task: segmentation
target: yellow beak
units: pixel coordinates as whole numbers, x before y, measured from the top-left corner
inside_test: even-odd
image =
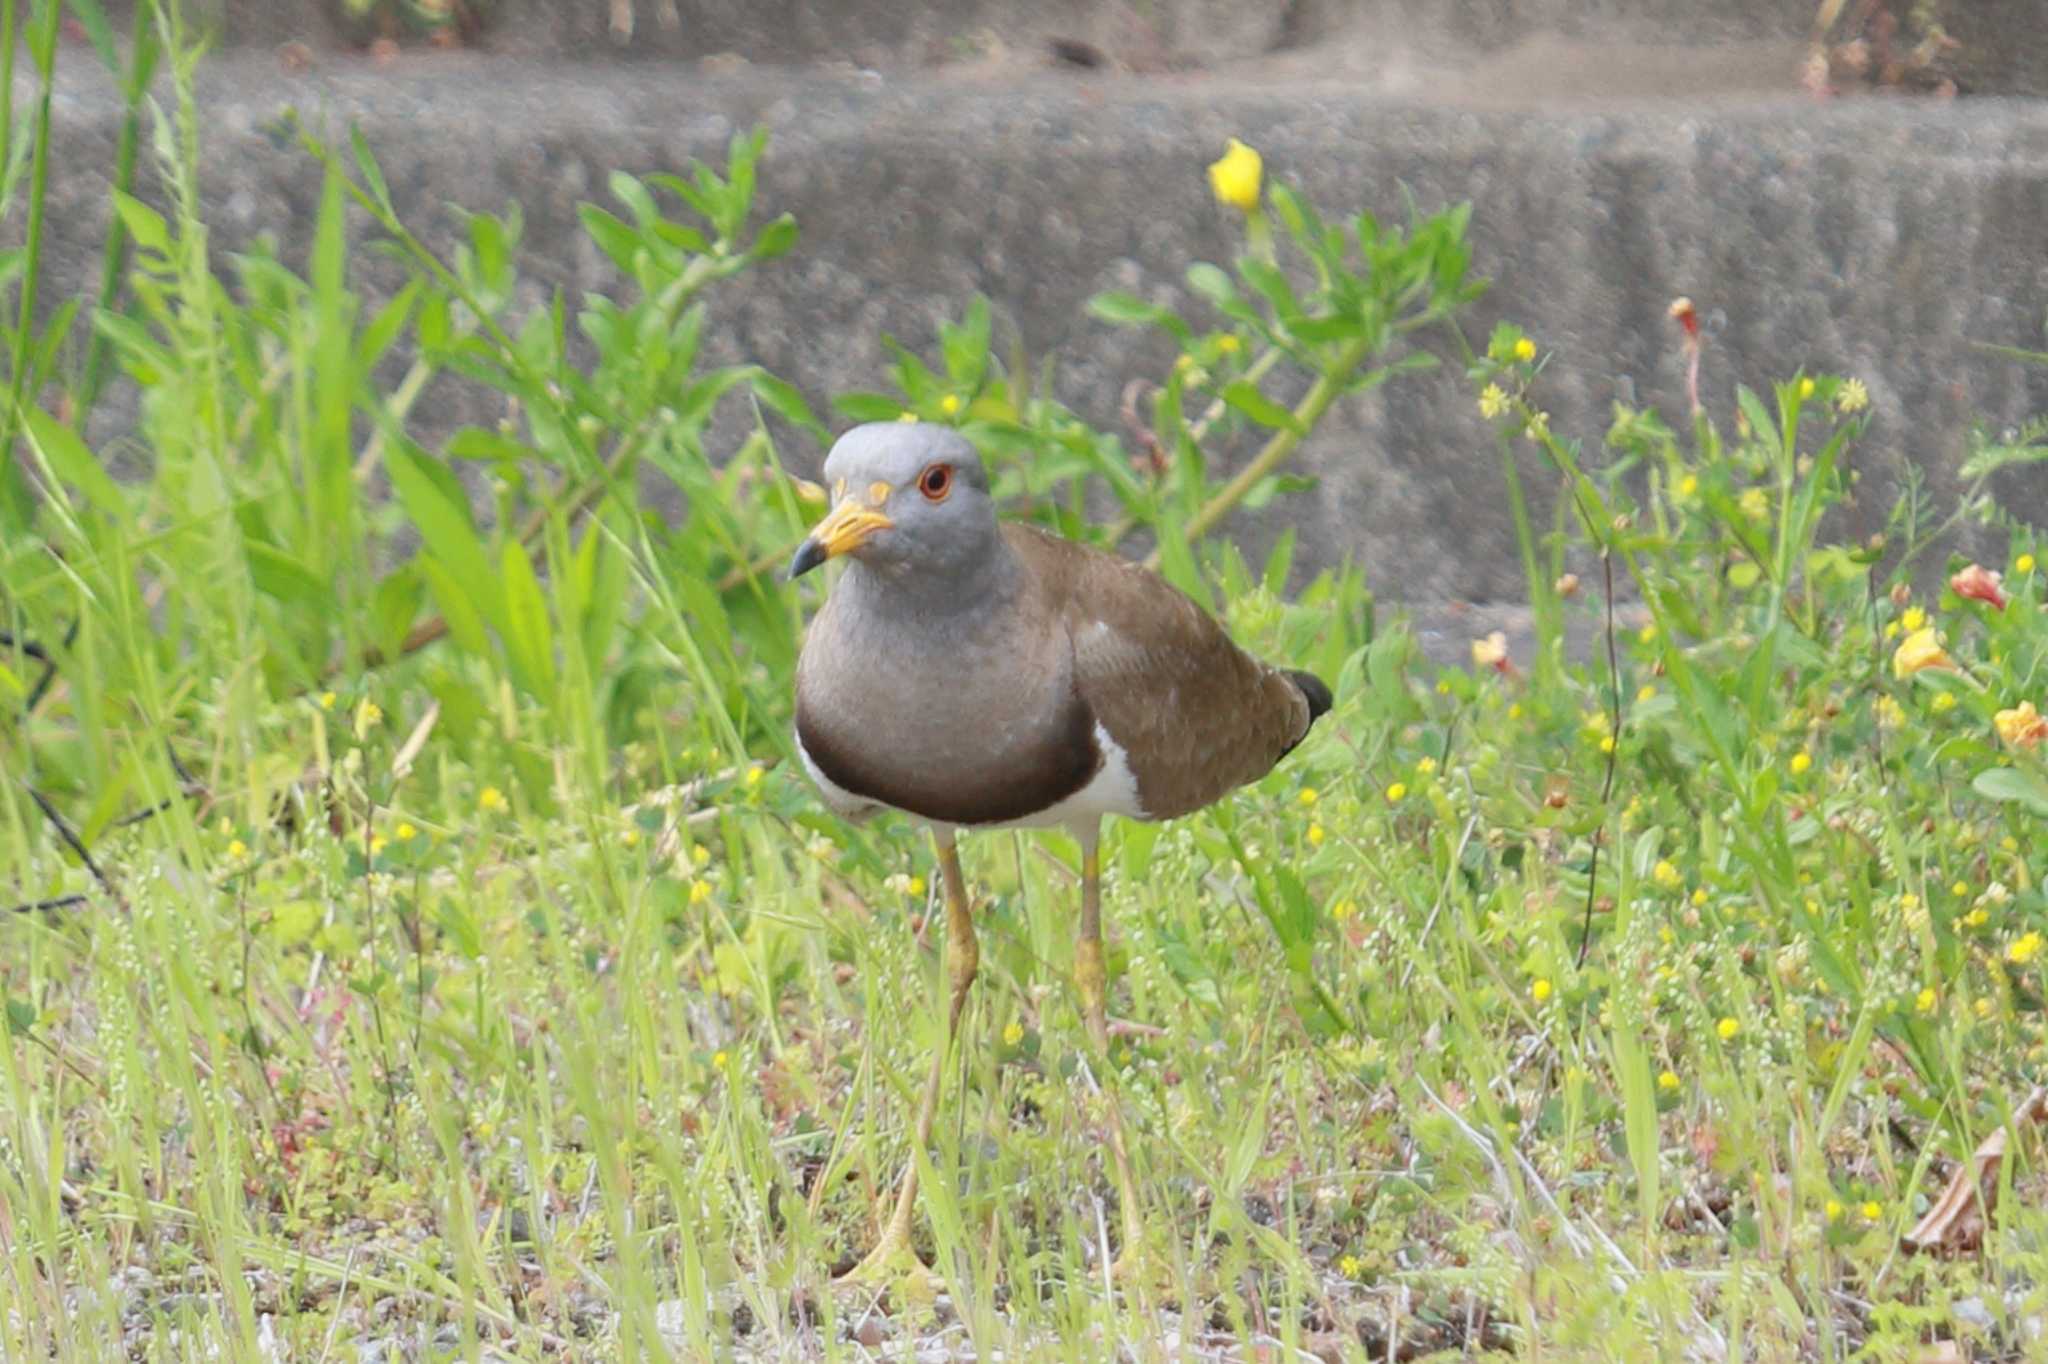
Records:
[[[788,577],[793,580],[828,560],[857,548],[876,534],[893,526],[893,521],[879,510],[849,498],[838,505],[817,525],[799,547],[789,566]]]

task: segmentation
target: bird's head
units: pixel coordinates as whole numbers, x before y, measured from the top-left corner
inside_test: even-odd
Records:
[[[841,436],[828,455],[823,473],[832,498],[832,508],[796,551],[788,575],[796,578],[834,557],[851,555],[864,565],[886,571],[949,574],[966,571],[984,560],[997,533],[995,512],[983,463],[974,447],[954,430],[936,425],[883,422],[858,426]]]

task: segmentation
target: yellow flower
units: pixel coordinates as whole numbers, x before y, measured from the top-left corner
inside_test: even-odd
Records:
[[[1638,704],[1644,704],[1653,700],[1657,694],[1656,686],[1647,684],[1639,689],[1636,698]]]
[[[744,777],[745,783],[748,787],[758,786],[764,777],[764,769],[758,765],[751,765],[747,770]]]
[[[1437,762],[1433,757],[1425,755],[1416,762],[1415,770],[1419,775],[1426,776],[1433,774],[1438,768]]]
[[[1927,619],[1925,611],[1918,606],[1910,606],[1899,617],[1899,622],[1903,630],[1910,632],[1917,631],[1926,625]]]
[[[478,795],[478,806],[481,811],[488,813],[501,812],[508,808],[508,803],[502,792],[496,786],[486,786]]]
[[[1600,751],[1604,754],[1610,754],[1614,752],[1616,747],[1616,739],[1611,735],[1603,735],[1599,742]]]
[[[1979,1018],[1987,1018],[1993,1010],[1993,1002],[1987,997],[1979,997],[1973,1004],[1974,1011]]]
[[[1922,989],[1918,992],[1915,1002],[1916,1012],[1925,1015],[1932,1014],[1935,1010],[1937,1003],[1937,992],[1930,986]]]
[[[637,846],[640,838],[639,829],[628,827],[622,835],[622,842],[625,847],[631,848]]]
[[[1659,859],[1653,866],[1651,876],[1655,884],[1666,890],[1674,890],[1679,888],[1683,878],[1675,865],[1668,860]]]
[[[1356,907],[1354,902],[1348,899],[1340,901],[1331,908],[1331,917],[1340,922],[1348,919],[1356,913]]]
[[[1877,723],[1882,727],[1895,728],[1904,722],[1904,710],[1895,699],[1889,696],[1880,696],[1873,707]]]
[[[1904,678],[1920,671],[1933,668],[1952,669],[1956,666],[1941,644],[1934,627],[1925,626],[1910,632],[1894,652],[1893,667],[1896,678]]]
[[[388,840],[384,835],[378,834],[371,837],[369,845],[369,852],[373,857],[381,853],[388,845]]]
[[[916,424],[919,420],[917,414],[913,411],[907,409],[898,413],[896,421],[902,424]]]
[[[1930,703],[1931,710],[1937,714],[1944,713],[1954,708],[1957,703],[1956,696],[1952,693],[1944,691],[1936,694]]]
[[[1318,823],[1312,823],[1307,830],[1307,840],[1311,846],[1320,846],[1324,841],[1326,835],[1323,826]]]
[[[1994,715],[1994,725],[2002,740],[2010,746],[2023,749],[2035,747],[2048,737],[2048,718],[2039,714],[2031,701],[2022,701],[2016,708],[2001,710]]]
[[[1550,414],[1546,411],[1538,411],[1530,417],[1526,430],[1526,435],[1531,442],[1541,444],[1549,437],[1549,426]]]
[[[1843,1204],[1838,1200],[1829,1198],[1824,1205],[1824,1214],[1827,1220],[1831,1222],[1838,1221],[1842,1216],[1845,1210]]]
[[[1810,754],[1803,750],[1793,754],[1788,765],[1791,772],[1795,775],[1803,774],[1810,769],[1812,762]]]
[[[689,903],[694,904],[700,904],[709,900],[713,893],[713,888],[709,882],[700,878],[692,881],[689,891]]]
[[[1542,1004],[1551,996],[1553,987],[1549,979],[1539,978],[1531,984],[1530,991],[1533,1000],[1538,1004]]]
[[[1219,352],[1226,354],[1235,354],[1241,347],[1242,343],[1239,337],[1234,334],[1225,334],[1218,339],[1217,344]]]
[[[1260,153],[1235,138],[1229,138],[1223,156],[1207,168],[1212,191],[1219,202],[1247,213],[1257,210],[1260,195],[1263,165]]]
[[[1958,897],[1967,896],[1971,890],[1967,881],[1959,879],[1953,883],[1950,889],[1952,894]]]
[[[1976,906],[1962,916],[1962,921],[1966,926],[1974,928],[1983,926],[1987,922],[1989,917],[1988,910],[1981,906]]]
[[[1869,405],[1869,397],[1867,387],[1860,379],[1850,378],[1845,381],[1838,390],[1835,401],[1838,411],[1845,415],[1862,410]]]
[[[372,701],[366,699],[360,703],[353,724],[353,729],[358,741],[366,737],[368,731],[381,723],[383,713],[380,707]]]
[[[956,394],[948,393],[943,396],[940,401],[941,411],[946,415],[951,416],[957,414],[961,407],[961,400]]]
[[[1703,907],[1709,902],[1709,894],[1704,887],[1694,888],[1690,898],[1693,905],[1697,907]]]
[[[1743,491],[1738,500],[1738,505],[1743,514],[1753,520],[1760,520],[1767,516],[1770,508],[1768,494],[1761,488],[1753,487]]]
[[[1881,1204],[1874,1200],[1863,1202],[1860,1211],[1866,1221],[1875,1222],[1880,1220],[1882,1216],[1882,1209]]]
[[[1803,400],[1813,398],[1816,387],[1815,382],[1811,377],[1800,379],[1798,387],[1799,397]]]
[[[2007,959],[2014,964],[2024,965],[2033,959],[2039,952],[2045,943],[2041,932],[2031,930],[2009,945],[2006,954]]]
[[[395,837],[402,842],[411,841],[417,834],[417,829],[409,822],[401,822],[394,831]]]
[[[1490,420],[1497,418],[1504,413],[1509,405],[1507,395],[1498,385],[1489,383],[1481,391],[1478,401],[1478,406],[1483,418]]]
[[[337,699],[336,694],[330,690],[322,693],[318,699],[320,708],[324,711],[332,711]]]
[[[1656,624],[1652,622],[1640,628],[1637,636],[1639,643],[1648,644],[1656,640],[1658,633]]]
[[[715,1052],[710,1060],[714,1069],[722,1070],[726,1067],[728,1060],[728,1053],[722,1049]]]
[[[2014,560],[2014,569],[2015,575],[2023,575],[2030,574],[2036,566],[2035,557],[2030,553],[2023,553]]]
[[[1537,353],[1537,347],[1532,338],[1525,336],[1517,340],[1514,347],[1514,355],[1517,360],[1525,363],[1535,360]]]
[[[709,849],[705,845],[699,844],[692,847],[690,856],[693,863],[698,866],[703,866],[709,863],[710,857]]]
[[[1002,1036],[1005,1045],[1013,1048],[1020,1044],[1025,1035],[1025,1030],[1019,1022],[1013,1020],[1005,1026]]]
[[[1681,477],[1677,486],[1678,493],[1681,497],[1690,498],[1698,493],[1699,481],[1696,475],[1689,473]]]
[[[230,860],[240,860],[248,855],[248,849],[245,843],[239,839],[233,839],[227,849],[227,855]]]
[[[927,891],[927,881],[922,875],[912,875],[907,884],[907,892],[913,898],[923,898]]]
[[[1657,1080],[1659,1088],[1667,1092],[1676,1091],[1680,1086],[1681,1082],[1676,1073],[1667,1069],[1660,1073]]]
[[[1386,788],[1385,797],[1389,803],[1399,803],[1407,793],[1406,784],[1398,781],[1391,784]]]
[[[1508,650],[1505,632],[1496,630],[1482,639],[1476,639],[1471,642],[1470,650],[1474,668],[1488,668],[1505,672],[1508,665]]]
[[[1363,1262],[1355,1255],[1347,1254],[1339,1260],[1338,1267],[1341,1274],[1347,1278],[1355,1279],[1363,1272],[1364,1266]]]
[[[1740,1022],[1731,1016],[1725,1016],[1716,1023],[1716,1032],[1722,1041],[1729,1041],[1735,1038],[1740,1030]]]
[[[1314,805],[1320,797],[1318,791],[1312,787],[1304,787],[1298,794],[1297,799],[1299,804],[1305,807]]]

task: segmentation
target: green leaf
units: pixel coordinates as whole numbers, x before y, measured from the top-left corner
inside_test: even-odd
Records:
[[[113,195],[114,208],[128,234],[140,248],[162,255],[168,254],[170,247],[170,236],[165,218],[152,207],[125,193],[116,190]]]
[[[554,670],[552,633],[545,600],[526,550],[517,540],[506,540],[501,555],[501,573],[506,606],[506,640],[515,668],[523,674],[529,690],[544,698],[553,690]]]
[[[1192,339],[1192,329],[1172,310],[1146,301],[1128,293],[1112,291],[1096,294],[1087,301],[1086,308],[1091,315],[1116,325],[1135,326],[1157,326],[1170,332],[1184,345]]]
[[[2038,815],[2048,818],[2048,783],[2034,773],[2011,767],[1997,767],[1979,773],[1972,784],[1977,793],[1993,801],[2019,804]]]
[[[830,443],[830,433],[812,412],[806,400],[795,386],[757,367],[749,373],[749,383],[756,397],[765,408],[806,432],[822,445]]]
[[[386,447],[384,462],[395,493],[425,545],[446,572],[449,586],[469,601],[472,611],[503,626],[502,597],[489,586],[496,581],[489,557],[472,524],[467,501],[445,468],[401,444]]]
[[[492,658],[491,647],[483,616],[469,593],[432,554],[421,554],[415,561],[457,647],[472,657],[487,660]]]
[[[751,257],[757,262],[770,260],[787,253],[796,245],[799,237],[799,229],[794,217],[786,213],[764,226],[758,233],[750,250]]]
[[[360,128],[352,126],[350,132],[352,152],[358,168],[366,187],[379,205],[389,211],[391,204],[389,190],[382,172]]]
[[[1305,434],[1305,428],[1292,411],[1267,397],[1249,380],[1239,378],[1226,386],[1222,395],[1226,402],[1262,426],[1287,430],[1298,435]]]
[[[98,0],[66,0],[67,6],[74,14],[107,71],[120,75],[121,63],[111,27]]]
[[[331,586],[301,561],[264,541],[252,539],[245,541],[245,550],[252,579],[258,590],[286,604],[307,612],[323,612],[332,605],[333,595]]]
[[[32,442],[54,476],[75,486],[96,509],[112,517],[120,517],[125,510],[125,503],[118,486],[79,435],[36,406],[29,405],[24,408],[23,417]]]
[[[32,1031],[37,1018],[37,1010],[30,1000],[8,996],[5,1005],[6,1020],[10,1036],[25,1036]]]

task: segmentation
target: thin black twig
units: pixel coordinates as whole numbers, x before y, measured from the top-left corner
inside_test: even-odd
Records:
[[[104,890],[118,901],[124,903],[118,889],[108,875],[95,861],[78,836],[49,801],[33,786],[25,788],[46,819]]]
[[[63,896],[9,906],[9,913],[24,914],[56,911],[86,905],[89,897],[83,894],[72,894]]]
[[[1576,965],[1577,969],[1583,969],[1590,946],[1593,910],[1596,902],[1600,857],[1606,834],[1606,812],[1610,804],[1618,765],[1621,737],[1621,694],[1615,624],[1612,551],[1603,545],[1601,556],[1603,571],[1605,606],[1604,633],[1610,673],[1610,741],[1601,796],[1602,822],[1594,837],[1589,869],[1581,939]]]

